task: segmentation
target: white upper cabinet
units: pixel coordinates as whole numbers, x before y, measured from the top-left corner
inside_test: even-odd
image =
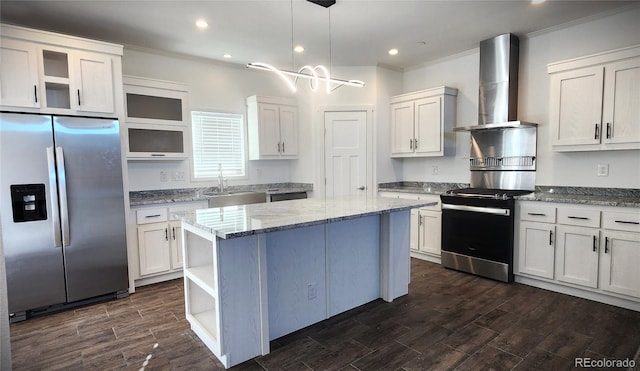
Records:
[[[3,24],[1,35],[1,96],[0,106],[4,109],[50,114],[118,116],[123,112],[122,100],[116,98],[122,96],[122,83],[121,60],[123,47],[119,45],[37,30]]]
[[[391,157],[420,157],[449,155],[455,153],[455,138],[452,130],[455,120],[457,90],[452,88],[444,87],[435,88],[397,96],[391,97]]]
[[[0,105],[5,106],[33,108],[39,108],[41,100],[40,93],[38,89],[39,85],[38,75],[37,54],[37,45],[33,43],[23,41],[7,39],[3,38],[0,44]]]
[[[114,95],[111,57],[96,53],[84,52],[76,52],[72,54],[72,59],[74,74],[71,83],[75,91],[77,98],[77,103],[76,110],[80,112],[89,112],[110,113],[114,113]]]
[[[124,76],[125,120],[127,128],[127,158],[131,160],[185,160],[188,156],[188,146],[190,115],[189,117],[188,99],[189,95],[188,86],[180,83],[129,76]]]
[[[293,99],[258,96],[252,96],[247,99],[248,135],[249,149],[249,160],[275,159],[296,159],[298,155],[298,133],[297,108]]]
[[[607,65],[605,71],[604,95],[610,99],[604,100],[603,109],[603,130],[604,134],[603,141],[605,148],[607,144],[636,144],[635,149],[640,142],[640,56],[634,58]]]
[[[573,151],[635,149],[640,148],[640,46],[638,46],[547,65],[550,76],[550,123],[553,129],[552,145],[555,151]]]

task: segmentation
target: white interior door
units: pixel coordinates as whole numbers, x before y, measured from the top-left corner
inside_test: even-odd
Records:
[[[367,183],[367,111],[327,111],[324,116],[325,124],[325,161],[326,197],[332,197],[354,195],[366,195]]]

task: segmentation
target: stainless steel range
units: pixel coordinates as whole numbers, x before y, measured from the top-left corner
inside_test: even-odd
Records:
[[[471,133],[470,164],[470,188],[450,191],[442,197],[442,266],[508,282],[513,280],[514,201],[514,197],[532,192],[535,186],[537,131],[537,124],[520,121],[516,121],[517,109],[518,39],[514,35],[506,34],[480,43],[479,126],[457,127],[455,131],[467,131]]]

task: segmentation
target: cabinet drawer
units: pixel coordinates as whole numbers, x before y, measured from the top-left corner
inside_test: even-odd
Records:
[[[556,223],[556,208],[552,206],[526,205],[521,205],[521,211],[520,220],[533,221],[548,223]]]
[[[596,228],[600,228],[600,211],[598,210],[587,209],[577,208],[558,208],[557,212],[558,214],[558,223],[568,225],[582,226]]]
[[[153,208],[149,209],[145,209],[137,210],[136,214],[136,218],[137,224],[145,224],[159,222],[167,221],[167,208]]]
[[[640,232],[640,212],[614,212],[604,211],[602,216],[603,222],[603,228],[608,229],[624,231],[636,232]]]

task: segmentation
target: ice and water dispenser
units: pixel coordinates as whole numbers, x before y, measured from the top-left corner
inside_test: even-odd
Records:
[[[46,205],[45,188],[45,184],[22,184],[20,185],[11,185],[10,187],[13,213],[13,219],[15,223],[43,220],[47,219]]]

